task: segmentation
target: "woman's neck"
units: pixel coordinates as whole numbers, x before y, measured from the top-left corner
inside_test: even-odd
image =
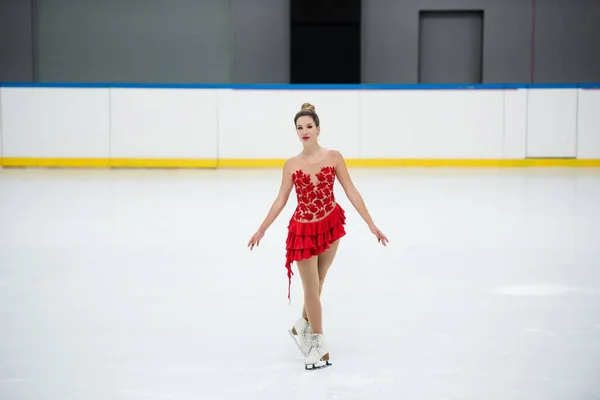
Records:
[[[302,152],[303,155],[307,156],[311,156],[315,155],[319,153],[321,149],[321,146],[317,143],[314,144],[309,146],[305,146]]]

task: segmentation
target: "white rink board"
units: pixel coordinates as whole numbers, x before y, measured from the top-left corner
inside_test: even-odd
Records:
[[[4,89],[0,87],[0,169],[2,166],[3,151],[2,140],[3,139],[2,134],[2,93]]]
[[[68,88],[2,88],[2,138],[4,157],[75,158],[109,158],[109,98],[108,89]]]
[[[577,139],[577,103],[578,89],[533,89],[528,92],[527,156],[532,158],[539,157],[576,157],[577,149],[576,143]]]
[[[506,90],[504,94],[504,129],[503,127],[504,139],[503,158],[508,159],[522,159],[526,158],[527,144],[527,89],[517,89],[515,90]]]
[[[297,150],[293,120],[293,111],[300,106],[293,104],[289,91],[252,91],[220,90],[218,115],[219,129],[219,157],[227,159],[236,158],[282,158]]]
[[[314,105],[321,120],[321,133],[319,141],[324,146],[338,149],[346,158],[358,158],[360,149],[359,127],[360,113],[360,94],[356,91],[296,91],[274,90],[268,91],[224,90],[219,93],[219,157],[225,159],[248,158],[262,158],[269,159],[286,158],[297,154],[301,148],[300,141],[297,136],[294,123],[294,116],[300,110],[303,103],[310,103]]]
[[[255,90],[179,88],[111,88],[23,87],[1,87],[0,92],[0,153],[5,158],[34,158],[203,160],[284,159],[299,153],[301,147],[293,122],[294,115],[305,101],[314,104],[321,119],[320,143],[325,147],[339,149],[347,159],[452,159],[522,160],[528,158],[600,158],[600,91],[583,89],[411,90]]]
[[[583,159],[596,159],[600,158],[600,90],[595,90],[581,89],[579,92],[578,111],[577,138],[577,157]]]
[[[496,159],[502,158],[503,138],[503,120],[504,98],[502,90],[482,90],[470,91],[448,90],[418,91],[366,91],[362,94],[361,143],[361,156],[365,158],[458,158],[473,158]]]
[[[115,158],[138,158],[180,159],[217,158],[217,90],[161,89],[128,89],[111,89],[111,156]]]

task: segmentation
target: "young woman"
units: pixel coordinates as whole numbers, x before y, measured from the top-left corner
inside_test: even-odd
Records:
[[[336,201],[333,191],[336,176],[341,184],[348,198],[381,244],[386,245],[388,240],[373,222],[360,194],[352,182],[343,157],[338,151],[322,148],[317,141],[320,131],[320,121],[314,106],[309,103],[304,103],[294,119],[297,134],[303,145],[303,151],[285,162],[283,169],[283,175],[279,193],[265,219],[248,243],[250,250],[258,246],[266,231],[278,216],[287,203],[291,190],[295,187],[298,204],[288,226],[288,234],[286,244],[286,266],[288,273],[288,299],[290,299],[290,291],[292,271],[291,266],[295,260],[302,281],[304,296],[304,306],[301,318],[295,323],[290,332],[294,337],[298,337],[298,344],[305,358],[305,369],[318,368],[329,365],[329,352],[323,336],[322,313],[320,297],[327,272],[333,261],[339,245],[339,241],[345,234],[345,212]]]

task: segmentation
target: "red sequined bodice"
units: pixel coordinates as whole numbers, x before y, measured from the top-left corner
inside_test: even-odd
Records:
[[[293,218],[300,222],[314,222],[322,219],[328,215],[334,208],[336,204],[334,194],[335,172],[335,168],[331,166],[324,166],[314,175],[318,181],[313,181],[312,174],[307,174],[300,169],[295,171],[292,176],[298,202]]]

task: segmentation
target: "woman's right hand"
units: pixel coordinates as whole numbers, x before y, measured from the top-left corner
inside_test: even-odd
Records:
[[[263,231],[259,229],[251,238],[249,242],[248,243],[248,248],[249,246],[251,251],[255,245],[258,246],[260,241],[264,236],[264,231]]]

